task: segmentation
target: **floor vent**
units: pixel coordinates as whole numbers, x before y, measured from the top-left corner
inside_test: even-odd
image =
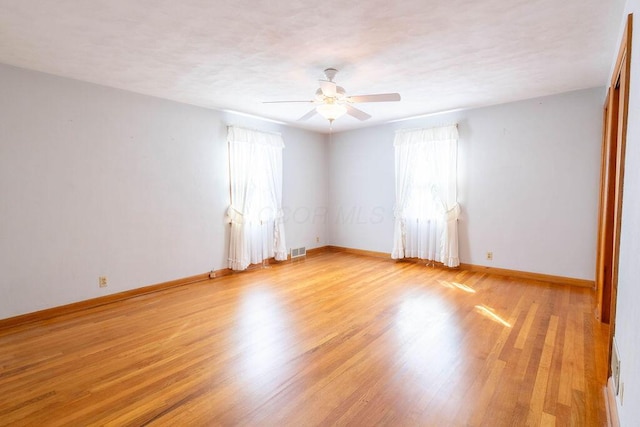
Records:
[[[298,248],[292,248],[291,251],[291,258],[297,258],[306,256],[306,249],[305,247],[302,247]]]

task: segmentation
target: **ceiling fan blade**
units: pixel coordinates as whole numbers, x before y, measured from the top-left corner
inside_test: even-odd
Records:
[[[401,96],[397,93],[388,93],[384,94],[376,94],[368,95],[352,96],[348,97],[348,101],[353,103],[376,102],[382,102],[401,101]]]
[[[366,120],[372,117],[371,115],[348,104],[343,105],[345,106],[347,110],[347,114],[348,114],[362,121]]]
[[[297,120],[300,121],[305,121],[309,119],[314,116],[317,112],[315,108],[314,108],[304,115]]]
[[[266,104],[281,103],[312,103],[315,101],[306,101],[308,100],[303,101],[299,100],[294,100],[296,101],[263,101],[262,103]]]
[[[320,87],[324,96],[327,97],[335,97],[336,95],[336,83],[335,83],[331,81],[320,80],[319,83],[320,83]]]

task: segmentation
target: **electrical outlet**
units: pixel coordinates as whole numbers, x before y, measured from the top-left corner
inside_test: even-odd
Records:
[[[99,283],[99,287],[107,287],[107,277],[105,276],[100,276],[98,281]]]
[[[319,236],[316,236],[316,243],[319,243],[320,241],[320,240]]]
[[[489,260],[493,260],[493,252],[489,251],[486,254],[486,259]]]

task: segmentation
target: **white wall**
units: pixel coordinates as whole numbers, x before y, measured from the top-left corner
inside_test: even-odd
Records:
[[[458,193],[462,211],[460,226],[460,256],[462,262],[538,273],[593,280],[596,243],[603,89],[597,88],[501,105],[443,114],[333,135],[329,150],[329,233],[331,243],[335,245],[389,253],[392,247],[394,191],[394,159],[393,142],[395,129],[427,127],[458,123],[460,136],[458,160],[459,180]],[[487,250],[495,253],[493,262],[485,260]]]
[[[328,182],[327,159],[328,147],[325,140],[324,135],[291,128],[282,130],[286,145],[283,161],[283,208],[285,215],[286,236],[288,248],[296,248],[304,246],[308,249],[327,245],[327,227],[325,219],[326,215],[328,198],[327,187]]]
[[[627,13],[633,13],[635,17],[631,57],[630,91],[624,185],[619,268],[619,277],[617,301],[616,328],[615,334],[621,362],[620,371],[620,379],[624,387],[623,401],[617,396],[618,412],[622,426],[637,426],[640,422],[640,349],[640,329],[638,325],[638,309],[640,305],[640,145],[640,74],[640,28],[638,24],[640,16],[640,0],[628,0],[626,7],[626,11],[621,20],[626,21]],[[621,23],[621,31],[625,25]]]
[[[0,65],[0,319],[7,317],[198,274],[226,267],[228,230],[224,215],[229,202],[228,164],[226,125],[235,124],[282,133],[285,138],[283,203],[291,210],[302,208],[313,210],[326,206],[326,144],[323,136],[245,117],[191,106],[7,66]],[[325,225],[309,221],[286,222],[288,245],[314,247],[326,241]],[[99,275],[106,275],[109,281],[108,288],[98,288]]]

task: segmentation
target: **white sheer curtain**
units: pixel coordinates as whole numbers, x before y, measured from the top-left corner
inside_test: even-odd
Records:
[[[270,257],[280,260],[287,260],[283,221],[282,202],[282,151],[284,147],[283,139],[279,134],[267,133],[231,126],[228,131],[231,191],[231,204],[228,210],[228,218],[231,224],[231,231],[229,253],[229,267],[234,270],[244,270],[251,264],[259,263]]]
[[[457,184],[457,145],[458,133],[456,125],[426,129],[397,131],[394,142],[395,152],[396,201],[394,212],[395,220],[392,259],[417,258],[442,262],[445,266],[454,267],[459,265],[458,250],[458,233],[457,222],[460,210],[457,200],[456,190]]]

